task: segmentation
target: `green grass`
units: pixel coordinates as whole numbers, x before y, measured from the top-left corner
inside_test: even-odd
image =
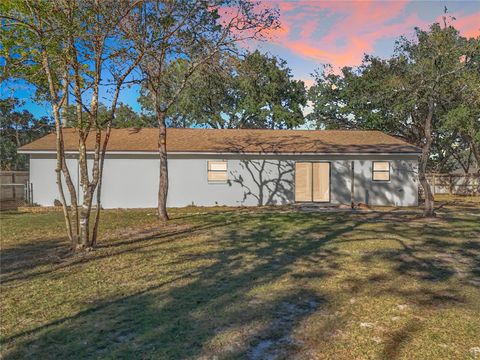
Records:
[[[1,257],[1,356],[5,359],[81,359],[86,358],[117,359],[181,359],[243,358],[258,359],[292,358],[305,359],[460,359],[480,357],[480,198],[445,198],[437,220],[420,220],[415,212],[329,213],[303,213],[289,207],[244,209],[220,208],[188,208],[171,210],[172,220],[167,226],[158,227],[153,210],[105,211],[102,220],[100,247],[92,252],[73,256],[69,253],[60,211],[0,213],[2,242]]]

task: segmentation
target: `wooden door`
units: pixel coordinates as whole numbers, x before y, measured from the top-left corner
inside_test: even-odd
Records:
[[[320,162],[318,163],[313,163],[313,202],[330,202],[330,163],[324,162]]]
[[[295,201],[300,202],[312,202],[312,163],[301,163],[297,162],[295,165]]]
[[[309,162],[297,162],[295,168],[295,201],[300,202],[330,202],[330,163],[326,162],[317,162],[313,163]]]

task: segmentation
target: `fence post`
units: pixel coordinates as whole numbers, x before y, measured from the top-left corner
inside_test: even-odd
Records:
[[[354,161],[351,161],[351,190],[350,188],[351,196],[351,209],[354,209],[355,206],[354,185],[355,176],[354,171]]]
[[[30,185],[30,171],[28,171],[26,180],[25,181],[25,186],[27,187],[28,191],[28,196],[27,203],[28,205],[32,205],[31,198]]]
[[[30,191],[28,179],[27,179],[24,184],[25,192],[25,201],[28,205],[30,202]]]
[[[436,193],[436,180],[435,173],[433,173],[432,176],[433,191],[433,195],[437,194]]]
[[[12,197],[13,201],[16,201],[16,186],[14,185],[11,186],[12,190]],[[13,171],[11,174],[11,184],[15,184],[15,174]]]

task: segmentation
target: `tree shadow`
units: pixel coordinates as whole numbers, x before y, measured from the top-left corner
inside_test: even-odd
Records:
[[[23,242],[13,247],[2,249],[1,256],[1,275],[2,283],[8,282],[10,276],[14,276],[47,264],[51,264],[60,263],[71,256],[71,250],[64,238],[55,238],[53,239],[37,239],[27,242]]]
[[[1,278],[3,285],[18,280],[27,280],[63,269],[91,262],[99,261],[132,252],[145,250],[159,245],[181,240],[185,235],[194,235],[206,231],[210,231],[225,224],[240,220],[240,216],[231,216],[232,212],[220,213],[201,213],[196,215],[195,225],[187,226],[179,226],[173,225],[165,227],[160,227],[149,230],[136,230],[102,243],[97,247],[97,251],[108,250],[99,254],[93,254],[84,253],[74,254],[63,237],[47,240],[35,240],[2,250],[2,267]],[[51,265],[46,269],[41,269],[46,265]]]
[[[422,324],[417,321],[412,321],[407,324],[397,331],[391,335],[384,348],[382,354],[381,359],[395,359],[401,357],[401,352],[404,347],[409,343],[422,328]]]
[[[480,265],[480,244],[475,241],[462,241],[456,242],[447,240],[453,231],[447,227],[441,228],[434,224],[428,224],[422,225],[421,232],[426,241],[417,241],[419,230],[415,228],[399,231],[395,222],[389,222],[386,228],[391,233],[402,233],[395,240],[400,246],[396,249],[380,249],[372,251],[362,257],[366,263],[380,259],[391,264],[397,274],[414,278],[418,280],[429,282],[444,282],[455,276],[459,277],[460,281],[473,283],[480,282],[478,269]],[[375,236],[375,234],[382,235],[379,231],[369,230],[369,233]],[[468,227],[463,235],[469,236]],[[476,222],[472,219],[472,225]]]
[[[245,179],[243,175],[236,171],[232,172],[233,178],[230,182],[239,184],[244,189],[243,202],[249,197],[255,198],[258,206],[269,205],[284,205],[294,202],[294,186],[293,181],[294,165],[294,161],[281,160],[251,159],[249,160],[240,160],[240,166],[243,173],[249,175],[250,179]]]
[[[129,295],[103,299],[76,314],[9,337],[3,341],[6,359],[37,357],[48,353],[53,358],[158,358],[172,359],[185,358],[237,358],[260,359],[293,357],[301,346],[296,340],[294,332],[300,323],[314,312],[339,305],[335,296],[348,299],[348,291],[353,293],[368,292],[370,297],[394,295],[422,309],[434,309],[464,305],[467,301],[449,280],[460,274],[462,282],[479,280],[480,245],[475,240],[452,243],[447,240],[451,230],[432,223],[410,228],[405,225],[412,215],[399,214],[393,219],[389,213],[355,214],[305,214],[297,212],[267,211],[220,214],[197,214],[188,219],[195,226],[175,235],[155,234],[126,243],[121,240],[104,249],[112,252],[95,256],[116,256],[126,251],[147,251],[151,257],[159,255],[153,248],[165,241],[175,242],[169,251],[179,251],[186,233],[196,232],[208,236],[207,245],[214,245],[205,255],[187,250],[172,261],[172,265],[202,261],[198,267],[175,270],[169,278]],[[394,241],[399,247],[371,249],[359,255],[361,264],[386,263],[391,271],[387,274],[376,274],[366,279],[353,274],[343,280],[337,294],[311,290],[310,282],[321,279],[326,281],[344,271],[343,260],[352,255],[339,249],[345,242]],[[384,358],[395,358],[422,327],[409,323],[399,331],[389,334],[381,353]],[[263,288],[280,281],[286,277],[295,277],[295,286],[262,296],[256,294]],[[399,276],[419,282],[421,286],[406,289],[398,287]],[[292,272],[292,267],[299,263],[305,264],[306,272]],[[381,222],[379,229],[369,226],[358,229],[363,224]],[[290,225],[295,231],[278,226],[278,222]],[[459,229],[459,237],[471,230]],[[419,231],[426,240],[418,241]],[[350,237],[357,230],[362,236]]]
[[[323,254],[323,246],[356,227],[340,221],[334,228],[324,223],[312,226],[305,232],[292,236],[279,233],[273,224],[267,224],[273,214],[263,213],[251,215],[252,226],[245,234],[233,225],[220,241],[220,249],[207,254],[214,262],[191,271],[180,271],[172,282],[158,284],[128,296],[104,300],[77,314],[10,337],[4,341],[5,346],[16,343],[4,358],[11,359],[49,352],[55,358],[67,358],[75,356],[79,358],[129,357],[186,358],[206,353],[210,356],[238,356],[250,358],[265,358],[281,346],[283,354],[294,351],[296,346],[291,337],[291,331],[301,319],[317,309],[328,304],[328,298],[304,288],[293,289],[277,294],[267,301],[256,298],[254,289],[275,281],[288,273],[291,265],[301,259],[313,259],[318,256],[317,261],[339,260],[342,255],[329,248],[328,255]],[[243,329],[237,345],[230,349],[209,348],[217,337],[228,333],[232,328]],[[177,262],[187,262],[199,257],[195,253],[179,258]],[[298,214],[283,214],[283,221],[298,220]],[[69,346],[53,350],[54,344],[69,342]],[[307,234],[327,232],[327,236],[312,238]],[[317,275],[323,277],[336,270],[334,265],[329,271]],[[259,227],[255,225],[264,222],[267,226]]]

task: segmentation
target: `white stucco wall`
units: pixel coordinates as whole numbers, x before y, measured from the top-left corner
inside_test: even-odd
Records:
[[[33,185],[33,202],[43,206],[50,206],[54,205],[54,200],[60,198],[56,181],[56,159],[54,155],[32,155],[30,157],[30,181]],[[69,170],[72,181],[78,189],[78,163],[76,157],[69,156],[66,160],[67,166]],[[70,203],[68,192],[64,180],[63,183],[66,198],[68,203]]]
[[[207,206],[220,205],[245,206],[285,204],[293,202],[294,161],[269,158],[258,159],[250,158],[245,158],[241,160],[237,157],[217,157],[217,159],[228,160],[228,183],[209,183],[207,179],[207,161],[213,158],[193,158],[185,156],[169,159],[169,185],[168,206],[175,206],[198,205]]]
[[[168,206],[179,207],[191,205],[204,206],[222,205],[243,206],[286,204],[294,202],[294,175],[295,161],[329,161],[331,165],[331,200],[333,204],[350,204],[351,165],[354,161],[355,177],[355,201],[375,205],[413,206],[418,205],[417,157],[409,155],[303,156],[282,156],[198,155],[169,155],[169,183]],[[106,155],[102,193],[102,203],[105,208],[147,208],[157,206],[159,163],[157,155],[141,155]],[[34,202],[46,206],[53,205],[54,200],[59,198],[55,178],[55,158],[51,155],[32,155],[30,161],[31,180],[34,187]],[[215,159],[228,160],[229,181],[223,184],[207,182],[207,161]],[[373,160],[387,160],[391,162],[391,180],[387,182],[372,182],[372,164]],[[69,158],[69,167],[76,183],[78,180],[77,161]]]
[[[126,156],[116,157],[110,157],[105,161],[102,191],[102,203],[105,208],[153,208],[157,206],[159,171],[159,161],[157,157],[146,157]]]
[[[372,181],[372,160],[359,160],[355,161],[355,202],[373,205],[415,206],[418,205],[418,161],[406,159],[391,159],[390,164],[391,170],[390,181],[386,182]]]

